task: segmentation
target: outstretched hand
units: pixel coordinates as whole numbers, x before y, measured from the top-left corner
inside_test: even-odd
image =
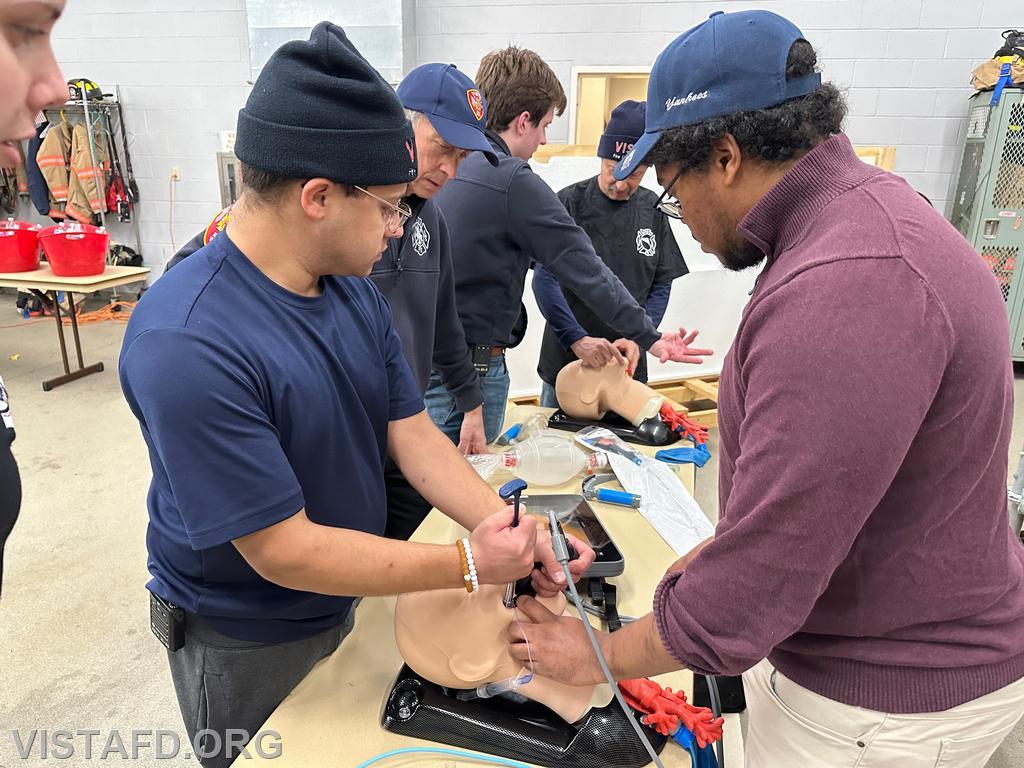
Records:
[[[688,333],[685,328],[680,328],[678,333],[665,333],[660,340],[650,347],[649,352],[663,363],[670,361],[697,364],[704,362],[703,358],[714,354],[713,350],[708,348],[697,348],[691,346],[698,335],[698,331],[694,330]]]

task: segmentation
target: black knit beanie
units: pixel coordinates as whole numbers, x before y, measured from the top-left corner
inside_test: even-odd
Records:
[[[611,113],[609,121],[599,141],[597,155],[602,158],[618,161],[628,152],[644,133],[645,127],[646,102],[640,102],[632,100],[627,100],[617,105]]]
[[[417,175],[414,133],[395,91],[355,48],[342,28],[324,21],[313,29],[308,41],[289,41],[276,50],[263,68],[239,116],[234,151],[240,161],[256,169],[298,179],[321,177],[343,184],[371,186],[411,182]]]

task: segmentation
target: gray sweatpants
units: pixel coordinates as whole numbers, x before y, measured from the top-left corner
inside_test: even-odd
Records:
[[[239,640],[222,635],[197,616],[185,614],[185,645],[175,653],[168,652],[170,670],[188,738],[203,768],[227,768],[250,740],[256,739],[264,722],[318,661],[332,653],[352,629],[355,611],[354,605],[344,624],[307,639],[278,644],[269,644]],[[254,747],[264,748],[269,752],[284,748],[277,738],[268,736],[268,740],[254,741]]]

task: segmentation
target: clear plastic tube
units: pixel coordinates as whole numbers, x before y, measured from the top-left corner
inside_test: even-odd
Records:
[[[499,681],[484,684],[475,688],[475,698],[489,698],[506,693],[515,691],[532,680],[533,675],[524,669],[520,676]]]
[[[495,681],[478,686],[475,690],[463,691],[457,694],[457,698],[467,701],[479,698],[489,698],[499,695],[514,692],[519,688],[532,680],[533,676],[532,670],[533,666],[532,651],[527,639],[526,644],[528,655],[528,664],[522,668],[518,676],[499,681]],[[521,626],[518,608],[514,608],[514,618],[517,625]]]

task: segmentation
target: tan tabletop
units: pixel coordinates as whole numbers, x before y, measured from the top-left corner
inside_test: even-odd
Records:
[[[144,280],[150,269],[143,267],[107,266],[102,274],[82,277],[62,277],[54,275],[49,265],[33,271],[13,273],[0,273],[0,287],[8,287],[46,291],[61,291],[83,293],[91,293],[101,290]]]
[[[0,287],[10,287],[46,293],[53,293],[53,305],[64,374],[42,381],[43,391],[49,391],[56,387],[105,370],[102,362],[89,365],[84,363],[74,297],[75,293],[93,293],[100,290],[144,280],[150,269],[143,267],[106,266],[102,274],[79,277],[65,277],[54,275],[48,265],[36,270],[14,273],[0,273]],[[67,294],[69,308],[67,312],[72,330],[75,354],[78,366],[76,370],[72,370],[68,354],[60,305],[57,299],[57,293],[62,291]]]
[[[266,721],[264,729],[280,733],[281,755],[268,764],[274,768],[329,766],[352,768],[373,756],[396,749],[419,746],[437,747],[442,745],[387,732],[379,724],[382,705],[403,663],[395,644],[393,626],[394,598],[366,598],[358,605],[354,629],[334,654],[320,662]],[[620,613],[635,617],[650,612],[654,590],[666,568],[678,557],[636,510],[591,501],[596,514],[626,559],[625,574],[609,580],[617,586]],[[457,525],[434,509],[412,539],[419,542],[448,543],[455,539]],[[463,766],[471,763],[455,758],[415,754],[388,759],[380,764],[385,768],[400,766]],[[669,744],[661,756],[667,768],[690,768],[689,754]],[[655,678],[663,685],[691,691],[692,673],[678,672]],[[529,406],[511,407],[505,424],[520,422],[536,411],[553,411]],[[536,493],[580,493],[579,481],[573,480],[558,488],[536,488]],[[681,465],[678,476],[693,491],[694,465]],[[253,765],[264,761],[251,749],[252,760],[236,759],[235,766]],[[491,481],[496,488],[512,477],[501,471]],[[656,449],[639,449],[652,455]]]

